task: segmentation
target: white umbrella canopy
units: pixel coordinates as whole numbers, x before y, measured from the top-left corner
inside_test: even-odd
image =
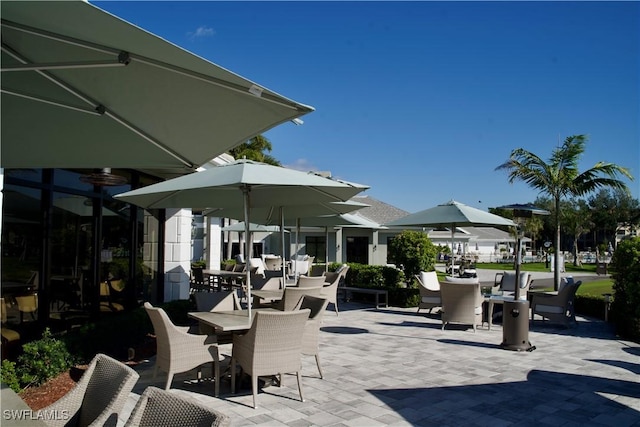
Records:
[[[2,105],[1,124],[2,150],[0,168],[101,168],[110,167],[146,169],[165,177],[180,175],[192,170],[231,148],[281,123],[296,119],[314,109],[281,96],[189,52],[84,1],[8,1],[0,3],[2,22]]]
[[[478,226],[482,225],[491,226],[517,226],[512,220],[451,200],[449,202],[421,211],[403,217],[384,225],[391,227],[447,227],[451,229],[452,247],[452,253],[455,252],[454,245],[455,228],[465,226]]]
[[[113,197],[120,200],[132,203],[147,209],[160,208],[214,208],[243,209],[246,236],[250,236],[251,211],[254,207],[270,209],[291,206],[305,206],[322,203],[327,205],[333,202],[344,202],[369,187],[366,186],[334,180],[317,175],[248,160],[238,160],[231,163],[127,192]],[[251,316],[250,274],[248,269],[246,279],[249,305],[249,316]],[[251,239],[245,239],[245,255],[251,259]]]
[[[274,225],[264,225],[252,223],[249,226],[249,232],[279,232],[281,227]],[[246,232],[246,227],[244,222],[237,222],[239,223],[232,224],[228,226],[223,227],[220,229],[221,231],[240,232]],[[287,230],[284,231],[287,232]]]

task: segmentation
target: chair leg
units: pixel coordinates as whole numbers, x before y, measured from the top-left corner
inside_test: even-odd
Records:
[[[282,387],[283,386],[283,382],[284,376],[282,373],[279,373],[278,376],[278,381],[279,387]]]
[[[174,374],[172,373],[168,373],[167,375],[167,379],[165,387],[165,390],[169,390],[170,387],[173,379]]]
[[[254,409],[258,407],[256,402],[257,396],[258,380],[258,376],[254,374],[252,376],[251,374],[252,384],[253,406]]]
[[[220,371],[219,362],[220,361],[216,360],[212,363],[212,371],[214,374],[214,379],[213,377],[214,385],[214,396],[217,397],[219,396],[220,380]]]
[[[230,364],[231,380],[231,393],[235,395],[236,372],[235,368],[236,362],[234,358],[232,357]]]
[[[302,378],[301,371],[297,371],[297,379],[300,397],[301,401],[304,402],[303,392],[302,387]]]
[[[316,362],[320,376],[321,379],[323,379],[323,373],[321,368],[320,361],[319,353],[316,353],[315,356]]]

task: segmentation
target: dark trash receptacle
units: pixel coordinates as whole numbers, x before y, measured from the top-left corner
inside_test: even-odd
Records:
[[[607,273],[607,264],[605,263],[598,263],[596,269],[596,273],[599,275],[606,275]]]

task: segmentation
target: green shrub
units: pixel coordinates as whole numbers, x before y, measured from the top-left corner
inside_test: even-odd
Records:
[[[396,288],[403,285],[404,281],[404,273],[396,268],[384,266],[353,263],[349,263],[349,269],[345,278],[345,282],[348,286],[368,288],[379,288],[383,287],[389,289]]]
[[[202,260],[200,261],[195,261],[191,262],[191,267],[194,268],[206,268],[206,261]]]
[[[418,231],[404,230],[390,241],[388,249],[389,253],[389,257],[398,267],[402,267],[407,278],[411,278],[421,271],[433,271],[438,253],[438,247],[434,245],[425,233]]]
[[[29,342],[23,345],[23,353],[18,357],[17,370],[17,376],[20,384],[24,386],[39,385],[67,370],[75,363],[64,342],[53,337],[49,328],[46,328],[41,339]]]
[[[611,308],[612,319],[615,323],[618,334],[626,338],[636,341],[640,341],[640,237],[621,241],[618,245],[613,255],[611,262],[612,269],[611,276],[614,282],[613,288],[614,294],[614,299]]]
[[[419,290],[416,288],[397,288],[388,290],[389,300],[389,305],[396,307],[417,307],[420,299]]]
[[[605,312],[606,302],[603,296],[587,295],[574,295],[575,312],[578,314],[603,320],[605,317]]]
[[[18,393],[21,389],[16,371],[16,363],[5,359],[6,360],[2,360],[1,373],[1,381],[5,384],[15,392]]]

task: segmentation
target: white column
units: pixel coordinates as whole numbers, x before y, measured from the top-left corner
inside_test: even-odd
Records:
[[[338,228],[337,230],[336,228],[336,262],[339,263],[344,263],[345,261],[343,258],[343,251],[345,251],[343,239],[343,230],[342,228]]]
[[[205,243],[205,251],[207,264],[208,268],[216,270],[220,269],[222,256],[221,249],[222,251],[222,245],[220,221],[222,219],[215,217],[205,217],[206,230]]]
[[[191,243],[191,231],[192,213],[190,209],[166,209],[167,219],[165,225],[165,267],[164,300],[168,301],[180,299],[188,299],[189,295],[189,286]]]

